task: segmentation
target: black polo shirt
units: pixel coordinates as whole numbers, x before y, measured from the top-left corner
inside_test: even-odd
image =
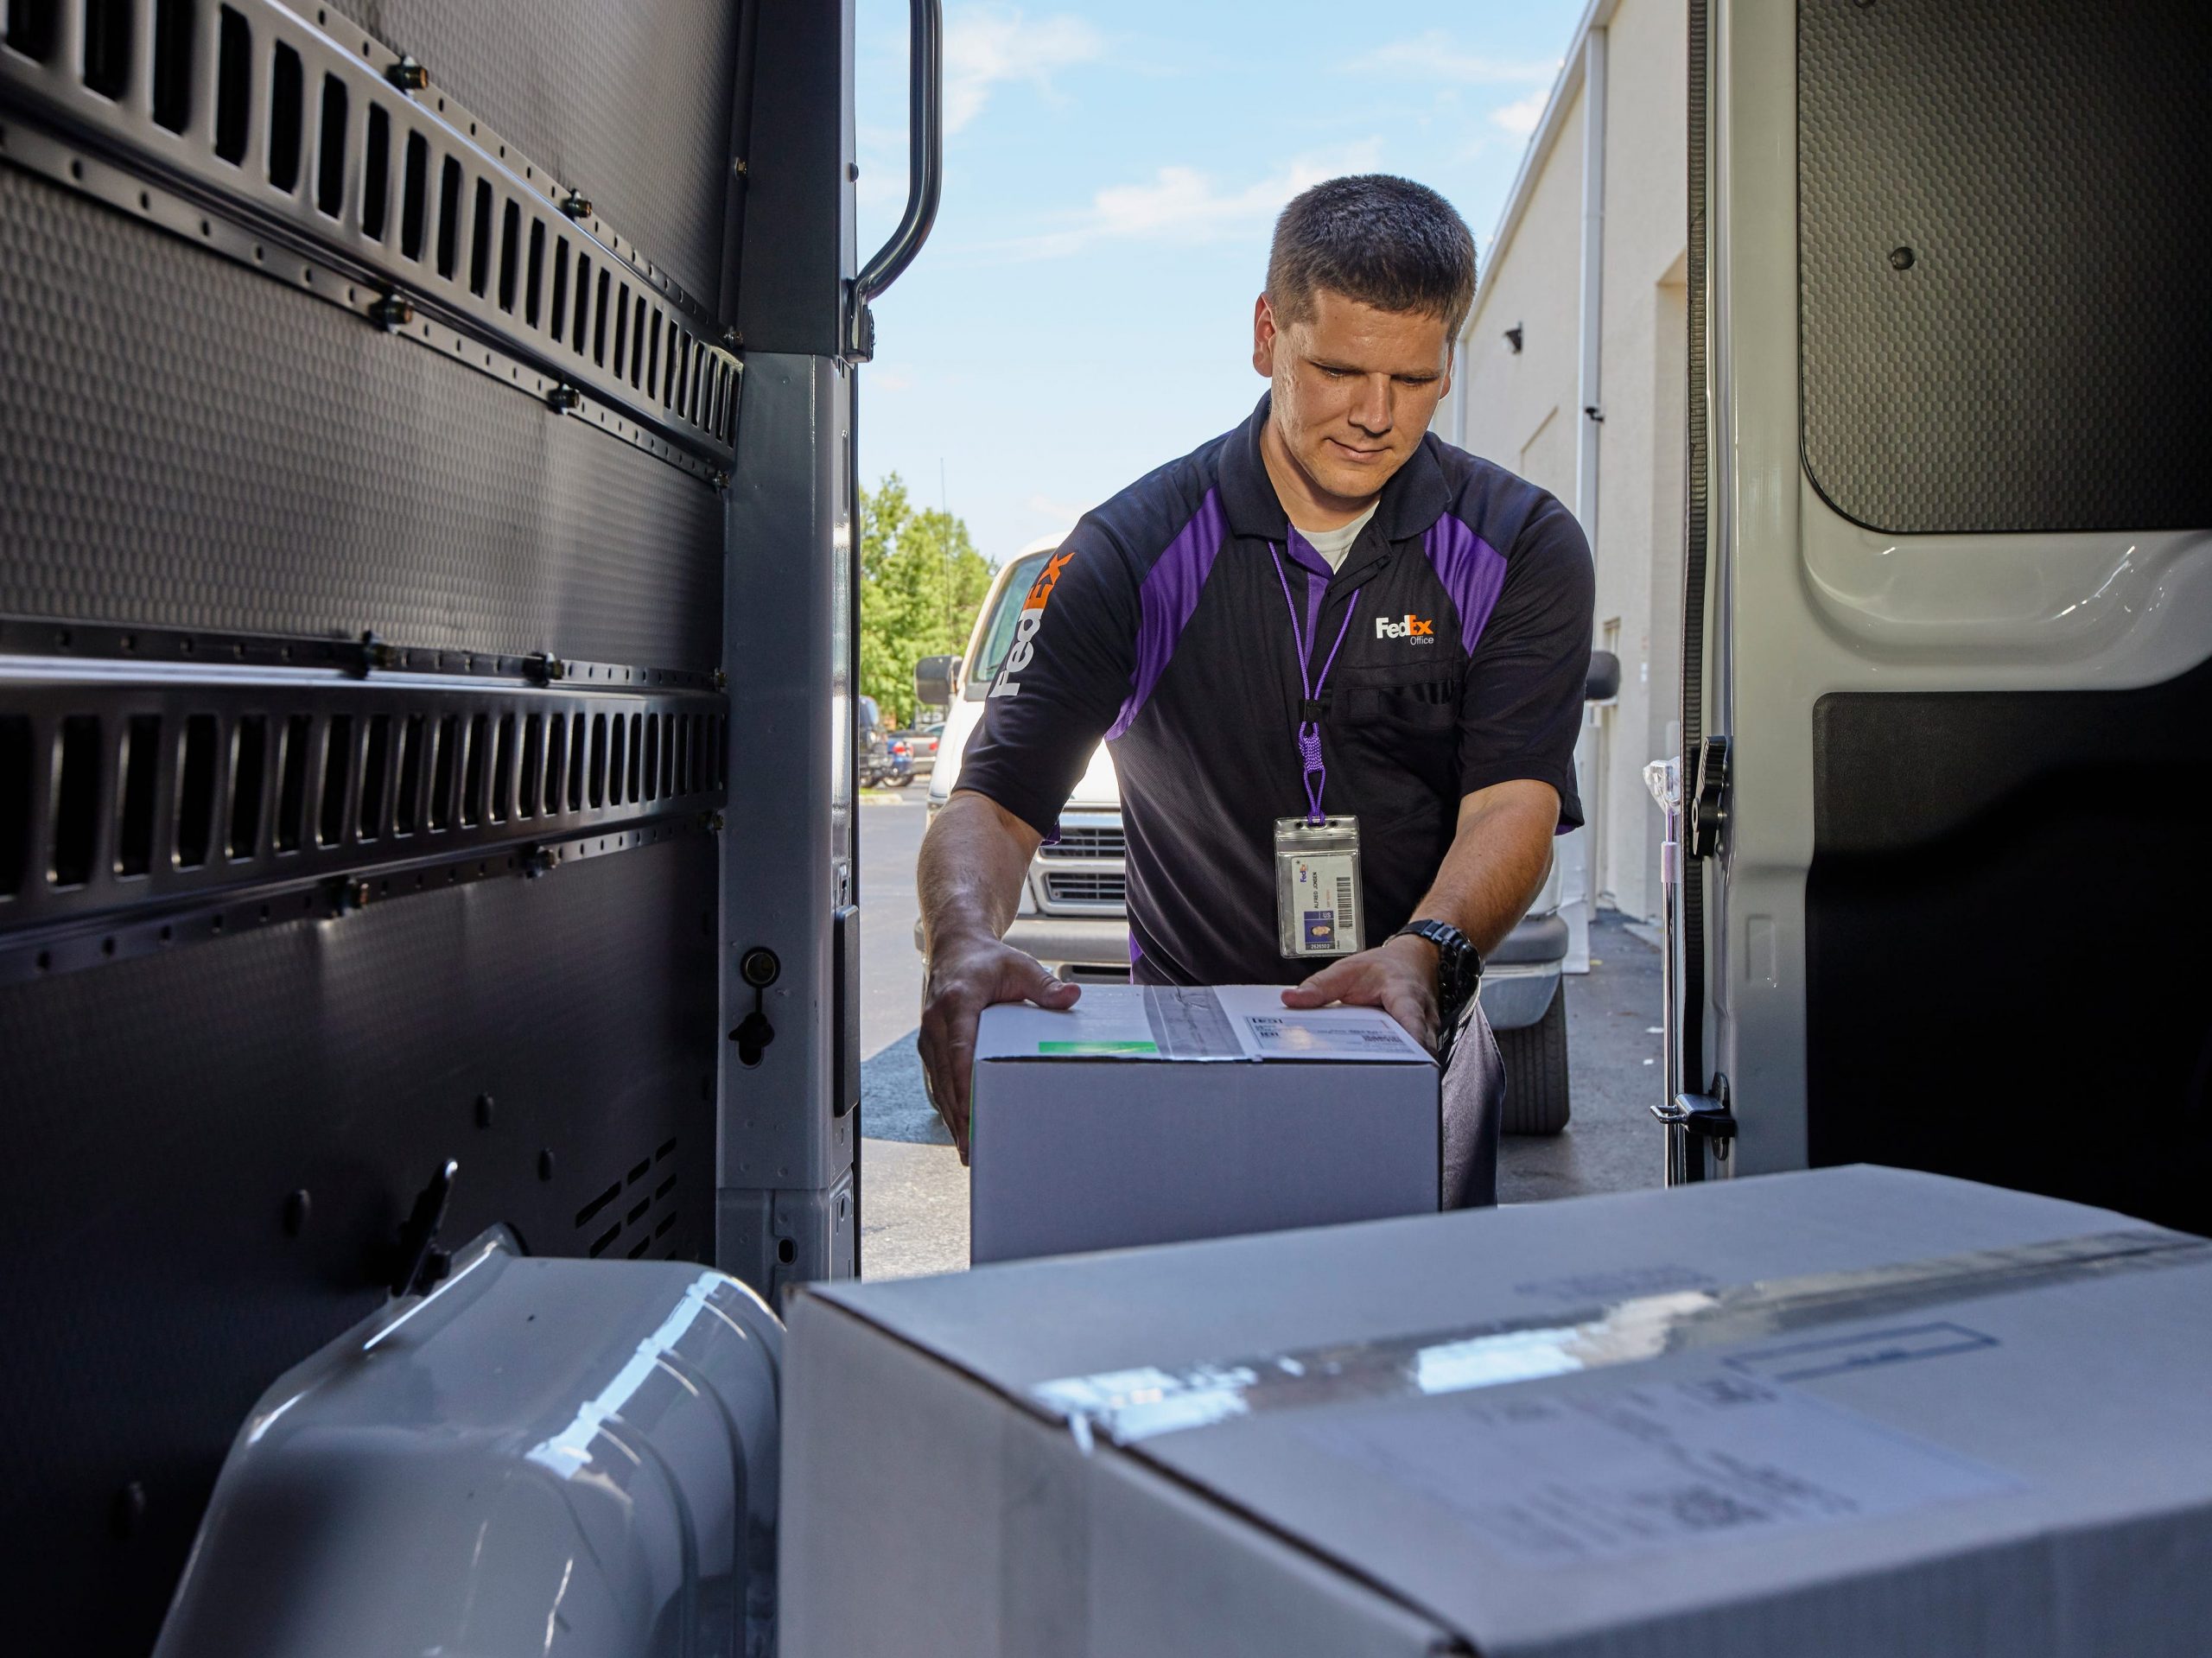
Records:
[[[1336,573],[1290,527],[1259,452],[1268,400],[1239,428],[1144,478],[1084,518],[1039,575],[962,765],[958,787],[982,793],[1049,836],[1096,742],[1106,740],[1118,774],[1126,827],[1133,971],[1141,982],[1295,982],[1326,963],[1278,953],[1274,823],[1307,810],[1296,732],[1302,696],[1290,603],[1311,640],[1310,670],[1317,674],[1342,629],[1321,728],[1326,812],[1357,816],[1369,946],[1408,921],[1452,842],[1462,796],[1510,779],[1540,779],[1559,791],[1562,832],[1582,822],[1573,765],[1590,651],[1594,577],[1586,537],[1568,510],[1546,491],[1429,435],[1384,488],[1376,511]]]

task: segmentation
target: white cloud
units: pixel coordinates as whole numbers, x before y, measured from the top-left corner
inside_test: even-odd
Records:
[[[1445,31],[1434,29],[1415,38],[1389,43],[1355,60],[1351,67],[1359,72],[1465,85],[1548,83],[1556,75],[1560,63],[1502,60],[1458,49]]]
[[[1544,88],[1491,111],[1489,117],[1492,124],[1516,137],[1525,137],[1534,132],[1541,118],[1549,97],[1549,88]]]
[[[1281,171],[1239,187],[1224,187],[1214,176],[1190,166],[1162,166],[1149,181],[1105,187],[1096,193],[1089,207],[1063,226],[1002,246],[1020,257],[1039,258],[1066,257],[1101,240],[1143,239],[1198,242],[1268,219],[1300,191],[1332,176],[1374,169],[1381,150],[1381,140],[1371,137],[1333,154],[1299,158]]]
[[[1088,22],[1065,14],[1031,21],[1018,9],[993,4],[959,7],[947,17],[944,48],[944,122],[947,133],[957,133],[982,114],[995,86],[1021,80],[1049,92],[1052,73],[1098,59],[1103,53],[1103,39]]]

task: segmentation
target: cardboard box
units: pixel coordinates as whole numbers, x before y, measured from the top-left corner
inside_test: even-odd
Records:
[[[1857,1167],[1013,1266],[940,1279],[813,1287],[790,1305],[779,1605],[788,1658],[907,1651],[1000,1658],[1287,1658],[1453,1653],[1494,1658],[1840,1658],[2002,1654],[2007,1658],[2196,1658],[2212,1647],[2212,1245],[2092,1209],[1927,1175]]]
[[[1439,1071],[1432,1058],[1388,1015],[1372,1008],[1285,1009],[1278,986],[1180,988],[1092,984],[1072,1011],[1055,1013],[1021,1003],[986,1009],[979,1030],[971,1102],[970,1253],[976,1263],[1435,1211],[1440,1191]]]

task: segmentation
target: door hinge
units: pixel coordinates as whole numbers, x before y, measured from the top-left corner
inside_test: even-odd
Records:
[[[1687,854],[1694,860],[1715,856],[1721,848],[1728,819],[1730,782],[1730,739],[1726,736],[1709,736],[1701,740],[1698,752],[1694,785],[1688,802]]]

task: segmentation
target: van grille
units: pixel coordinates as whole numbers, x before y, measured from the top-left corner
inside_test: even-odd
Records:
[[[1126,879],[1122,872],[1049,871],[1046,877],[1046,893],[1047,903],[1100,905],[1121,907],[1126,901]]]
[[[1057,842],[1039,848],[1040,855],[1046,859],[1122,859],[1126,850],[1125,833],[1120,827],[1064,827]]]

